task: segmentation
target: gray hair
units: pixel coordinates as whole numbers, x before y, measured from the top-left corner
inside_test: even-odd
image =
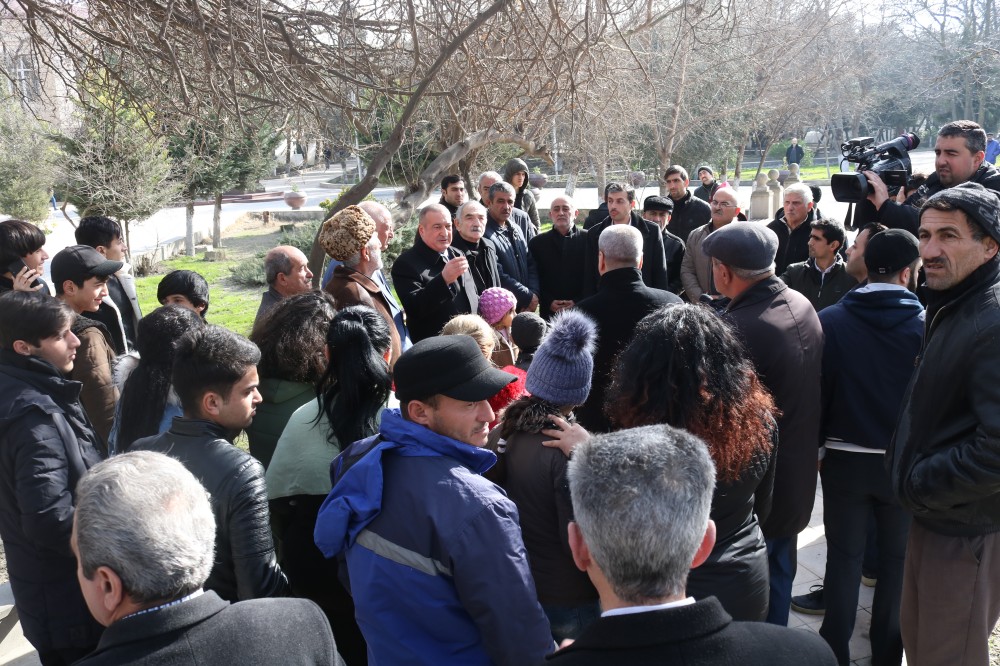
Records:
[[[726,266],[737,278],[747,281],[758,281],[770,277],[774,275],[776,265],[773,262],[770,266],[764,269],[748,269],[732,266]]]
[[[496,194],[502,190],[510,196],[516,196],[516,190],[512,185],[504,181],[499,181],[490,186],[489,191],[489,198],[491,202]]]
[[[486,171],[479,175],[477,182],[477,187],[482,185],[483,181],[488,178],[492,179],[495,181],[503,181],[503,177],[499,172],[495,171]]]
[[[189,594],[203,586],[213,566],[216,527],[208,493],[198,480],[178,461],[160,453],[138,451],[115,456],[94,466],[78,483],[75,519],[77,550],[83,574],[91,580],[98,567],[106,566],[116,573],[133,602],[144,603],[174,599]]]
[[[801,183],[795,183],[784,189],[784,196],[786,196],[790,193],[800,195],[804,203],[808,204],[813,202],[813,194],[811,189],[808,185]]]
[[[598,242],[600,252],[604,254],[606,262],[616,264],[625,264],[638,267],[643,250],[643,239],[641,233],[631,225],[625,224],[615,224],[607,227],[600,235]]]
[[[360,264],[362,250],[367,248],[369,256],[372,256],[376,250],[381,248],[381,242],[376,231],[362,249],[349,256],[349,257],[341,262],[346,267],[354,269]]]
[[[292,262],[290,257],[286,251],[280,247],[271,250],[266,254],[264,262],[266,281],[268,285],[273,285],[279,274],[290,274],[292,270]]]
[[[451,221],[451,213],[446,207],[438,203],[429,204],[419,211],[418,218],[418,224],[423,224],[426,217],[430,212],[436,212],[441,214],[446,217],[449,222]]]
[[[369,200],[364,200],[357,205],[378,224],[393,224],[391,213],[386,206],[378,202]]]
[[[460,206],[457,211],[457,219],[460,221],[467,208],[473,208],[478,209],[477,212],[481,212],[484,216],[487,212],[485,208],[477,201],[470,199]]]
[[[665,425],[652,425],[595,436],[577,447],[567,469],[575,519],[594,560],[618,597],[632,605],[642,605],[684,592],[689,568],[706,532],[715,482],[715,469],[707,447],[701,439],[682,430]]]

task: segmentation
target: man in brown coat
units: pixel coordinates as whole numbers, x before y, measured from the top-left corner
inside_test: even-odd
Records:
[[[392,317],[390,305],[379,285],[373,278],[374,273],[382,268],[381,240],[376,232],[376,222],[359,206],[350,206],[342,210],[325,222],[319,240],[330,257],[341,262],[336,268],[325,289],[334,298],[336,307],[340,309],[353,305],[367,305],[381,314],[389,327],[391,338],[390,367],[402,352],[400,337]]]

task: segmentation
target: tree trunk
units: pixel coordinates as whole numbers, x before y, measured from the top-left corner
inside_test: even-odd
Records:
[[[222,247],[221,210],[223,196],[222,192],[217,192],[215,195],[213,214],[213,248],[218,249]]]
[[[387,141],[373,155],[366,174],[359,182],[343,193],[337,204],[328,214],[332,215],[347,206],[359,204],[377,185],[379,177],[402,143],[404,131],[411,121],[434,79],[454,54],[466,41],[505,7],[511,0],[497,0],[487,7],[452,40],[440,53],[435,61],[427,71],[411,95]],[[309,256],[309,266],[313,273],[313,286],[318,288],[321,277],[325,251],[317,240],[322,226],[317,231]]]
[[[739,146],[735,162],[733,178],[738,184],[741,180],[742,174],[742,166],[745,155],[746,147],[749,140],[749,131],[743,137]]]
[[[187,256],[195,256],[194,243],[194,224],[193,220],[194,214],[194,202],[192,198],[186,204],[186,223],[185,246],[185,252]]]

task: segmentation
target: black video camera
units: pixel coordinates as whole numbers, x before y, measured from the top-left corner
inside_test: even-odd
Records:
[[[834,198],[841,202],[859,202],[864,200],[871,191],[868,181],[861,171],[871,171],[877,174],[889,188],[891,194],[895,194],[899,187],[904,187],[911,173],[911,160],[908,152],[919,146],[920,140],[914,133],[905,133],[896,139],[876,146],[874,138],[866,137],[852,139],[841,145],[844,160],[858,165],[854,173],[846,173],[834,174],[831,179],[831,188]]]

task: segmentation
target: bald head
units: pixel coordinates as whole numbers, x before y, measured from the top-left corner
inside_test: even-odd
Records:
[[[308,266],[308,260],[301,250],[293,246],[279,246],[270,250],[265,257],[265,272],[267,283],[285,298],[311,290],[311,280],[313,275]]]
[[[368,200],[362,202],[358,205],[363,211],[371,217],[376,224],[376,233],[380,242],[381,250],[385,250],[394,236],[394,225],[390,211],[383,205],[375,201]]]
[[[733,221],[740,211],[738,198],[734,189],[730,187],[720,187],[715,193],[710,203],[711,207],[712,224],[714,228],[718,228]]]

